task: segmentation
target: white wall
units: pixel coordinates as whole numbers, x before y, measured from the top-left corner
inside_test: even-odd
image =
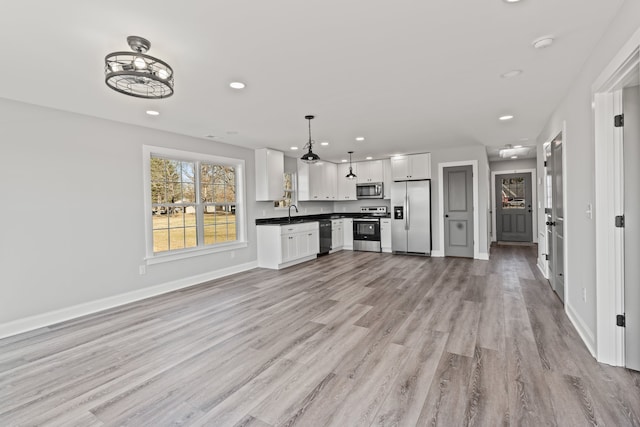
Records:
[[[36,106],[0,99],[0,170],[4,205],[0,212],[2,227],[0,247],[0,327],[9,322],[158,285],[256,261],[254,158],[253,150]],[[146,275],[138,274],[145,255],[142,155],[142,144],[174,148],[242,159],[246,162],[247,227],[248,247],[229,252],[200,256],[188,259],[146,266]]]
[[[567,186],[565,212],[565,236],[567,240],[565,275],[565,282],[568,292],[566,302],[566,308],[587,344],[592,350],[596,343],[590,342],[596,334],[595,239],[595,222],[585,214],[588,204],[593,204],[595,199],[594,164],[594,125],[591,94],[591,86],[602,71],[624,44],[640,26],[640,0],[627,0],[623,5],[574,82],[569,91],[550,117],[537,139],[539,145],[551,140],[562,130],[564,120],[566,121],[565,148],[566,164],[565,177]],[[543,176],[541,149],[538,149],[538,176]],[[543,211],[539,211],[539,223],[544,220]],[[582,298],[583,287],[586,291],[586,303]],[[539,197],[543,196],[539,190]]]
[[[527,169],[537,169],[537,159],[509,159],[511,160],[497,161],[491,161],[489,165],[491,171],[496,172]]]

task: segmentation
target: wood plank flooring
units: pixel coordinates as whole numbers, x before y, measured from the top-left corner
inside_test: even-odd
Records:
[[[340,252],[280,271],[257,269],[42,329],[0,340],[0,426],[157,426],[178,425],[201,426],[501,426],[583,426],[587,425],[640,426],[640,373],[596,363],[569,322],[560,303],[534,265],[536,248],[516,246],[495,246],[489,262],[464,259],[408,257],[362,252]]]

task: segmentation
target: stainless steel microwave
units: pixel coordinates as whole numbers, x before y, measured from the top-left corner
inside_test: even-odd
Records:
[[[377,183],[362,183],[356,184],[357,196],[358,199],[383,199],[383,183],[379,182]]]

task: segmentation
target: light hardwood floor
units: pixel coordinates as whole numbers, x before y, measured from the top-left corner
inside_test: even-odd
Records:
[[[411,257],[359,252],[340,252],[281,271],[257,269],[0,341],[0,426],[27,425],[92,426],[109,425],[156,426],[174,425],[271,426],[441,425],[622,426],[640,425],[640,373],[595,363],[568,320],[560,303],[534,266],[535,248],[513,246],[493,248],[490,261]]]

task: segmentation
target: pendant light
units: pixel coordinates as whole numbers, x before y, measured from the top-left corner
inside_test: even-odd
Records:
[[[311,121],[315,117],[312,115],[308,115],[304,117],[309,121],[309,140],[307,144],[302,148],[308,148],[308,152],[304,154],[300,159],[306,163],[314,163],[321,159],[317,154],[312,152],[312,147],[314,142],[311,138]]]
[[[357,176],[353,173],[352,166],[352,157],[353,151],[350,151],[348,152],[349,156],[349,173],[345,177],[351,180],[355,179]]]

